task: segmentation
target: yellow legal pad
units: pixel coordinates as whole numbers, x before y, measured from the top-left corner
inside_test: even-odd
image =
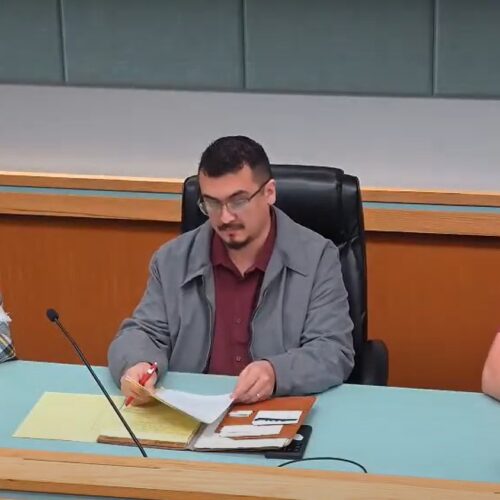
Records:
[[[25,419],[14,433],[14,437],[62,440],[88,442],[96,442],[100,435],[110,436],[119,440],[128,438],[128,434],[104,396],[97,395],[45,392]],[[200,426],[198,421],[158,402],[156,402],[140,407],[130,407],[122,410],[123,415],[140,441],[166,441],[183,447],[187,445]],[[119,408],[123,403],[124,398],[120,396],[112,398]]]

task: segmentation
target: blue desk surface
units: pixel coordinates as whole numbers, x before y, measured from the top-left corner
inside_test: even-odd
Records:
[[[313,433],[305,457],[330,456],[352,459],[364,465],[370,473],[473,481],[500,482],[500,404],[482,394],[351,385],[344,385],[320,395],[308,421],[313,427]],[[138,456],[138,451],[130,447],[99,444],[13,438],[12,435],[42,394],[46,391],[83,393],[99,393],[98,387],[83,366],[15,361],[0,365],[0,448],[9,448]],[[228,392],[233,388],[235,378],[192,374],[170,373],[162,383],[172,388],[207,394]],[[266,459],[261,455],[189,452],[148,449],[150,457],[252,464],[275,466],[283,461]],[[357,471],[356,467],[338,462],[319,461],[295,464],[291,467],[346,471]],[[119,393],[105,368],[96,368],[105,385],[112,393]]]

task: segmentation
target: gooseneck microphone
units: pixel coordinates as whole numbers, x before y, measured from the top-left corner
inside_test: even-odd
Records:
[[[59,320],[59,315],[55,309],[48,309],[46,313],[48,319],[52,322],[56,324],[71,344],[86,367],[89,371],[108,401],[111,406],[131,437],[137,447],[140,451],[143,457],[147,458],[147,455],[143,447],[130,427],[105,388],[76,342],[62,324]]]

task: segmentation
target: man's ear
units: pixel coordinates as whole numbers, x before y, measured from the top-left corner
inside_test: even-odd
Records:
[[[276,182],[273,178],[266,184],[265,188],[265,192],[266,198],[268,202],[270,205],[274,205],[276,201]]]

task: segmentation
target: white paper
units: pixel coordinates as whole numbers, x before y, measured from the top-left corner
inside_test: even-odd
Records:
[[[298,423],[301,415],[303,411],[286,411],[272,410],[266,411],[262,410],[257,413],[253,420],[252,425],[257,426],[261,426],[276,425],[280,424],[285,425],[290,424],[294,424]]]
[[[278,436],[284,426],[282,425],[255,426],[251,425],[229,425],[223,427],[220,432],[220,437],[244,437],[267,436]]]
[[[250,410],[238,410],[236,411],[231,411],[229,414],[230,417],[240,418],[241,417],[250,417],[253,412]]]
[[[232,403],[231,394],[213,395],[201,395],[168,389],[160,388],[155,391],[154,397],[162,402],[191,416],[197,420],[204,423],[209,424],[213,422],[225,413]]]
[[[291,440],[287,438],[266,438],[238,439],[238,440],[227,437],[223,437],[215,432],[223,418],[221,417],[206,427],[196,440],[192,449],[197,450],[223,450],[246,449],[270,449],[281,448],[288,445]]]

